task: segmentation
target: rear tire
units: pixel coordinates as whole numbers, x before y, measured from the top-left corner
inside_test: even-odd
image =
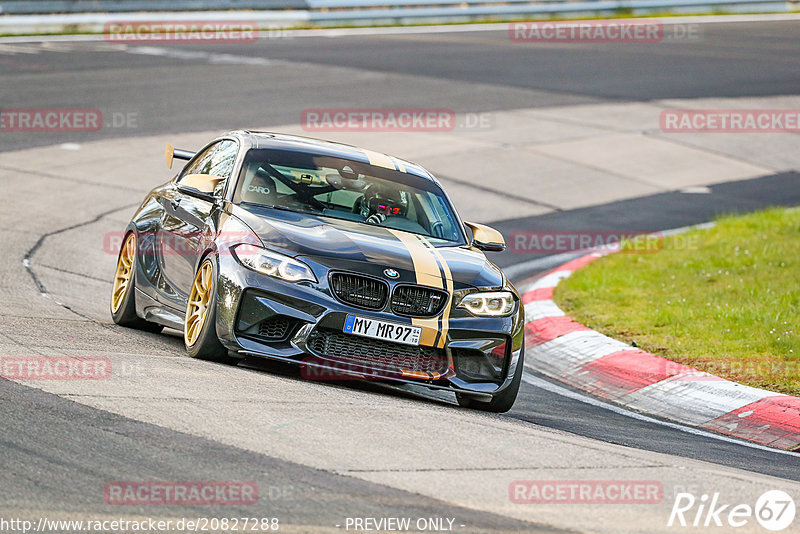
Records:
[[[110,306],[111,315],[115,323],[121,326],[157,333],[163,329],[162,325],[146,321],[138,316],[136,312],[135,296],[136,254],[136,238],[134,233],[129,233],[126,237],[120,250],[112,290]]]
[[[481,401],[475,398],[458,392],[456,396],[458,403],[461,407],[495,413],[504,413],[510,410],[513,406],[516,400],[520,386],[523,372],[524,362],[524,347],[521,351],[513,379],[511,383],[503,392],[493,397],[491,401]]]
[[[184,324],[184,338],[186,350],[190,357],[215,362],[234,364],[238,362],[239,358],[231,357],[228,351],[220,342],[216,333],[216,299],[217,277],[216,267],[213,258],[209,257],[202,262],[195,277],[189,297]]]

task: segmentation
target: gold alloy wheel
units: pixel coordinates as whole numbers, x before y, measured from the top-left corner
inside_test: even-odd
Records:
[[[120,308],[128,290],[132,277],[136,246],[136,238],[132,232],[127,239],[120,252],[118,263],[112,289],[112,312],[116,313]]]
[[[208,312],[208,306],[210,299],[212,286],[213,268],[210,260],[206,260],[201,266],[195,278],[189,298],[185,320],[184,331],[184,337],[187,346],[193,346],[196,342],[203,328]]]

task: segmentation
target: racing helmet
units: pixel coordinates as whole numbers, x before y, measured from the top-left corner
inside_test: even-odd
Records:
[[[388,217],[405,217],[408,211],[408,195],[406,191],[402,190],[394,190],[379,187],[375,184],[371,184],[364,193],[364,197],[361,203],[361,214],[366,218],[376,214]]]

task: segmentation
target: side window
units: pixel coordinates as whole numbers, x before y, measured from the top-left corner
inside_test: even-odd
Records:
[[[223,140],[207,148],[184,172],[184,176],[192,174],[205,174],[218,176],[226,180],[231,176],[234,166],[236,156],[238,152],[238,146],[236,142],[229,140]]]
[[[453,223],[454,220],[446,206],[443,197],[430,192],[426,192],[419,195],[422,206],[430,223],[430,230],[434,236],[449,240],[458,240],[458,233]]]
[[[295,191],[294,191],[282,182],[277,182],[276,185],[276,191],[279,195],[284,196],[289,196],[295,194]]]

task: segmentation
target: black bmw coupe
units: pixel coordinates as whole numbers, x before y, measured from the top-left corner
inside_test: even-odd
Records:
[[[250,355],[297,363],[305,369],[335,371],[335,376],[412,383],[454,392],[461,406],[496,412],[508,411],[516,399],[522,374],[524,351],[524,313],[518,292],[483,252],[504,250],[503,236],[484,225],[462,222],[437,180],[420,166],[397,158],[342,144],[277,133],[234,131],[217,138],[196,153],[167,146],[166,160],[171,169],[174,158],[189,161],[175,178],[149,192],[123,234],[111,298],[111,313],[116,324],[153,331],[168,327],[183,331],[187,353],[194,358],[231,362]]]

